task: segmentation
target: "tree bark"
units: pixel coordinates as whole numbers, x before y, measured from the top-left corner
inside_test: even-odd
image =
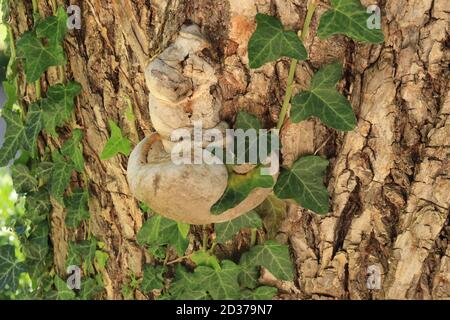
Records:
[[[448,28],[449,15],[446,0],[384,0],[377,3],[382,8],[382,25],[386,42],[381,45],[358,44],[340,35],[321,41],[316,35],[320,15],[328,8],[322,4],[318,7],[305,43],[311,59],[296,66],[295,91],[306,88],[312,75],[320,66],[336,60],[344,64],[345,74],[338,87],[350,100],[358,119],[358,127],[350,133],[338,133],[313,119],[297,124],[288,123],[282,131],[283,163],[288,166],[300,155],[316,153],[330,160],[327,178],[331,212],[324,218],[291,204],[288,213],[275,238],[290,245],[297,272],[295,286],[284,287],[281,299],[448,299],[450,295],[449,154],[450,114]],[[99,157],[108,138],[107,120],[115,120],[135,145],[152,131],[143,67],[145,63],[168,45],[183,23],[196,22],[213,44],[215,57],[222,65],[219,84],[224,98],[223,119],[232,124],[237,111],[243,110],[258,115],[268,128],[276,123],[282,102],[289,65],[284,59],[255,70],[248,68],[247,42],[255,27],[254,17],[257,12],[278,16],[287,28],[300,30],[306,15],[307,0],[77,0],[69,2],[82,8],[82,29],[71,31],[64,44],[68,59],[67,76],[82,84],[83,91],[77,100],[76,122],[86,132],[83,144],[90,191],[91,232],[105,244],[110,257],[106,270],[102,274],[106,289],[105,299],[122,299],[122,284],[129,282],[130,271],[140,278],[144,263],[150,260],[144,249],[135,242],[144,218],[135,199],[130,193],[126,177],[127,157],[120,156],[102,162]],[[64,227],[64,211],[56,208],[51,217],[55,267],[63,274],[68,240],[81,239],[88,225],[73,232]],[[32,25],[31,2],[14,0],[11,21],[16,38]],[[373,264],[381,270],[381,290],[367,289],[368,270]],[[43,80],[44,87],[57,82],[57,69],[50,69]],[[39,5],[42,16],[52,14],[52,1],[41,0]],[[125,115],[130,101],[136,120],[131,123]],[[40,144],[59,145],[58,141],[46,137]],[[31,85],[25,92],[30,98],[35,94]],[[74,175],[72,183],[76,185],[82,179]],[[63,130],[60,134],[69,136],[70,132]],[[375,1],[361,1],[367,6]]]

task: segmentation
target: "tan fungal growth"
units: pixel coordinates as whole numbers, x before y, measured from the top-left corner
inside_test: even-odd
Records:
[[[203,129],[217,129],[224,133],[229,124],[221,121],[219,114],[222,107],[222,98],[219,90],[217,73],[218,65],[211,61],[205,53],[210,47],[209,42],[202,35],[197,25],[183,26],[176,40],[147,66],[145,73],[146,82],[149,89],[149,108],[153,126],[157,132],[140,143],[131,154],[128,166],[128,179],[132,193],[136,198],[150,206],[155,212],[168,218],[192,224],[203,224],[227,221],[247,212],[259,205],[270,193],[272,189],[256,189],[239,205],[219,215],[212,215],[210,209],[222,196],[227,187],[228,172],[224,164],[175,164],[171,158],[171,152],[178,141],[172,141],[171,136],[175,129],[185,129],[192,134],[196,123],[201,123]]]

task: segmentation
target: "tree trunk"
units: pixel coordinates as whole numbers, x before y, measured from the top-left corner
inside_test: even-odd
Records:
[[[295,287],[280,295],[285,299],[439,299],[450,298],[449,192],[450,188],[448,155],[450,124],[448,9],[447,0],[383,0],[378,3],[382,10],[382,25],[386,42],[381,45],[358,44],[340,35],[324,41],[316,36],[318,21],[326,6],[318,5],[306,43],[311,60],[299,63],[296,72],[295,92],[306,87],[313,72],[324,64],[337,60],[344,64],[345,73],[339,87],[351,102],[358,119],[358,127],[350,133],[337,133],[313,119],[297,124],[287,124],[282,131],[283,161],[287,166],[300,155],[317,153],[331,160],[327,176],[331,213],[323,218],[294,205],[289,205],[288,213],[275,238],[290,245],[297,272]],[[301,30],[306,13],[307,0],[75,0],[69,2],[81,8],[82,28],[71,31],[64,44],[68,59],[67,76],[82,84],[83,91],[77,100],[76,122],[86,132],[83,143],[90,194],[91,232],[103,243],[110,257],[106,270],[102,274],[106,289],[105,299],[122,299],[122,285],[130,281],[130,273],[142,276],[143,264],[151,259],[135,241],[144,219],[137,201],[130,193],[126,177],[127,158],[122,155],[103,162],[99,157],[109,136],[107,124],[109,119],[118,123],[127,137],[135,144],[152,132],[143,67],[145,63],[168,45],[183,23],[194,21],[211,41],[222,67],[219,84],[224,98],[223,119],[232,124],[237,111],[244,110],[259,116],[268,128],[276,123],[285,88],[289,65],[286,59],[253,71],[248,68],[247,42],[255,27],[254,17],[257,12],[275,15],[290,29]],[[51,217],[54,263],[59,273],[63,274],[68,240],[82,239],[87,225],[74,232],[64,227],[64,211],[55,208]],[[31,1],[13,1],[11,21],[16,38],[32,25]],[[366,283],[372,265],[381,271],[381,286],[380,290],[369,290]],[[51,15],[52,1],[40,0],[39,4],[41,15]],[[57,81],[57,69],[51,69],[46,73],[44,87]],[[131,123],[125,115],[130,101],[136,120]],[[60,143],[47,136],[45,143],[55,145]],[[30,96],[35,95],[31,85],[25,92]],[[72,184],[76,185],[82,178],[74,176]],[[361,1],[367,6],[375,1]]]

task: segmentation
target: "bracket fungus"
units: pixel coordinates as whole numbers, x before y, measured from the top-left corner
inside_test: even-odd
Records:
[[[211,47],[197,25],[185,25],[181,29],[175,41],[147,65],[145,72],[146,83],[149,89],[149,112],[156,132],[139,143],[131,154],[128,165],[128,179],[131,191],[136,198],[149,206],[158,214],[177,221],[193,224],[207,224],[228,221],[255,208],[269,195],[272,189],[262,188],[253,189],[249,196],[235,207],[217,216],[211,213],[211,208],[222,196],[227,188],[228,176],[228,169],[223,163],[207,164],[175,164],[172,160],[171,155],[176,141],[170,140],[175,129],[183,129],[193,135],[195,123],[200,123],[203,129],[217,129],[223,132],[228,128],[228,124],[222,121],[219,116],[222,106],[221,94],[217,84],[219,65],[211,60],[203,53]]]

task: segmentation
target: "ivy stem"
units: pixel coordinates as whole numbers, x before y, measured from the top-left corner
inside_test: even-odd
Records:
[[[256,228],[252,228],[251,231],[251,238],[250,245],[251,247],[255,246],[257,238],[257,230]]]
[[[207,226],[205,224],[202,229],[203,233],[202,246],[205,251],[207,250],[208,235],[207,228],[206,230]]]
[[[283,102],[282,108],[280,112],[279,119],[277,125],[277,129],[280,130],[284,123],[290,103],[291,98],[293,89],[293,85],[295,74],[295,72],[298,61],[297,59],[292,59],[290,64],[290,68],[287,83],[286,91]],[[307,13],[301,34],[301,38],[302,42],[304,42],[309,32],[309,27],[312,20],[313,15],[317,5],[313,3],[309,3]]]
[[[32,4],[33,12],[35,13],[39,13],[38,0],[32,0]]]

